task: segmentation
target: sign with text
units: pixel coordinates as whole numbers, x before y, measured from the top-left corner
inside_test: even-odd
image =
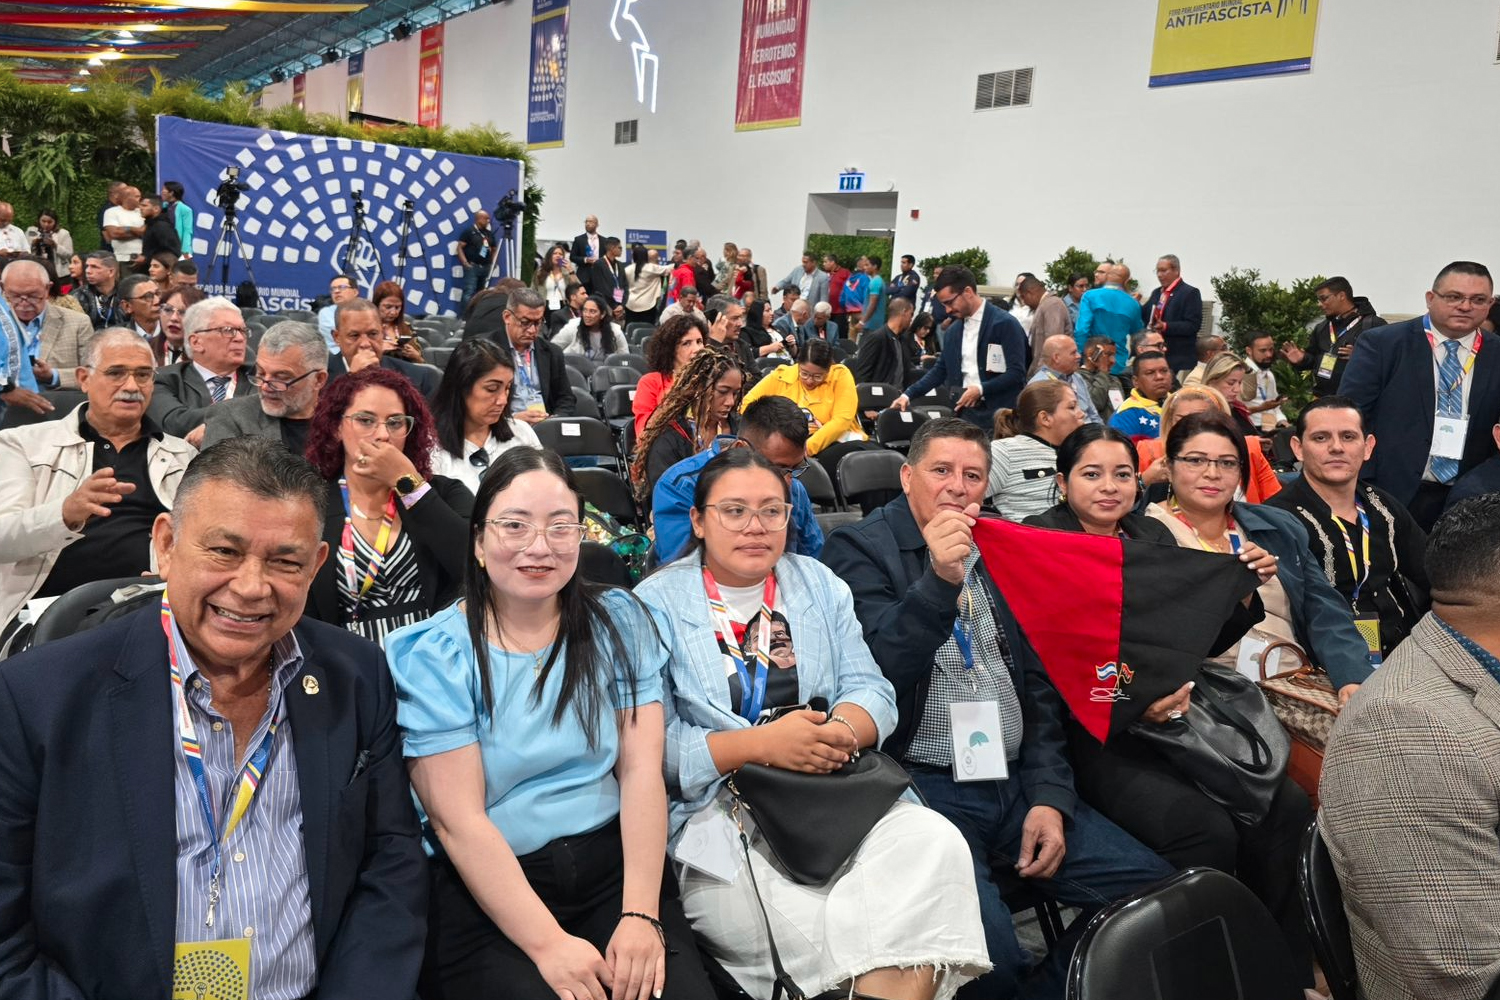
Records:
[[[738,76],[735,129],[741,131],[786,127],[800,125],[807,25],[808,0],[743,0],[743,11]]]
[[[534,0],[529,74],[527,141],[529,149],[561,148],[564,143],[567,77],[569,0]]]
[[[419,88],[418,103],[418,125],[427,128],[436,128],[441,126],[443,50],[444,26],[441,23],[422,29],[420,37]]]
[[[1159,0],[1149,86],[1159,87],[1226,79],[1305,72],[1311,67],[1320,0],[1216,0],[1194,3],[1184,0]]]
[[[627,250],[638,243],[648,249],[655,249],[664,254],[668,247],[666,230],[631,229],[627,227],[623,241]]]

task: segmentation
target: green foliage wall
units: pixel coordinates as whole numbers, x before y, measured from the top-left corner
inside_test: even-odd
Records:
[[[1229,340],[1231,350],[1242,354],[1252,334],[1270,333],[1279,347],[1289,341],[1305,348],[1310,327],[1322,316],[1314,288],[1324,280],[1320,275],[1297,280],[1288,288],[1275,281],[1262,281],[1258,268],[1233,269],[1210,280],[1219,306],[1219,325]],[[1312,373],[1300,372],[1278,359],[1273,368],[1279,386],[1290,401],[1285,411],[1292,417],[1312,398]]]
[[[1093,275],[1099,264],[1107,259],[1119,263],[1125,263],[1124,258],[1113,254],[1106,254],[1102,257],[1097,257],[1090,251],[1070,246],[1065,251],[1044,266],[1044,279],[1050,291],[1060,296],[1065,294],[1069,278],[1076,274],[1087,275],[1092,282]],[[1138,279],[1131,277],[1126,290],[1135,291],[1139,285]]]
[[[974,274],[979,285],[986,284],[986,273],[991,261],[988,252],[978,247],[971,247],[923,259],[919,262],[918,267],[928,283],[932,282],[934,270],[939,267],[962,266],[969,268]]]
[[[889,238],[852,236],[825,234],[810,234],[807,239],[807,248],[817,255],[820,262],[823,255],[832,254],[843,267],[850,268],[860,256],[877,255],[883,260],[882,273],[887,280],[892,272],[893,241]]]

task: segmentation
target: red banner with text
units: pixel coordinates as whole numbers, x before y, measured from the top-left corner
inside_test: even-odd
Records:
[[[438,24],[421,30],[420,41],[418,125],[427,128],[438,128],[441,124],[443,24]]]
[[[805,59],[808,0],[744,0],[740,49],[735,129],[741,131],[795,126],[800,124]]]
[[[306,73],[295,74],[292,81],[293,87],[292,105],[299,110],[305,110],[306,104]]]

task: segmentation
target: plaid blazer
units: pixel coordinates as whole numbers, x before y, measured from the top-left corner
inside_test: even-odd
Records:
[[[1362,994],[1368,1000],[1475,1000],[1500,994],[1500,733],[1500,684],[1429,613],[1343,710],[1328,744],[1320,788],[1320,822],[1343,890]]]

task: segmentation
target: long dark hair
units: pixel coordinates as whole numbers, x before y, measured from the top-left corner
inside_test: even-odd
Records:
[[[558,593],[561,614],[558,639],[536,677],[530,698],[536,706],[561,650],[565,648],[562,687],[551,725],[559,726],[571,704],[591,750],[598,744],[598,716],[614,680],[600,677],[603,670],[619,663],[629,685],[632,713],[635,707],[637,678],[629,647],[602,604],[601,595],[606,588],[587,582],[576,570]],[[494,696],[487,630],[489,621],[499,622],[499,608],[486,571],[472,555],[473,548],[479,544],[493,499],[526,472],[543,471],[561,479],[577,500],[579,520],[583,518],[583,501],[569,468],[556,453],[532,448],[512,448],[501,454],[491,465],[479,485],[471,520],[470,554],[464,571],[464,606],[486,714],[493,714]]]
[[[625,348],[619,341],[614,330],[612,307],[601,295],[589,295],[585,301],[594,304],[601,314],[601,320],[597,328],[601,334],[601,345],[604,355],[622,352]],[[578,341],[584,348],[588,347],[589,335],[592,331],[583,320],[580,310],[577,333]]]
[[[487,338],[476,338],[462,342],[454,351],[444,371],[442,379],[433,399],[432,408],[438,441],[441,447],[450,454],[462,458],[464,450],[467,396],[475,384],[496,368],[504,368],[514,373],[515,362],[509,353]],[[490,435],[503,442],[515,437],[507,414],[490,426]]]

